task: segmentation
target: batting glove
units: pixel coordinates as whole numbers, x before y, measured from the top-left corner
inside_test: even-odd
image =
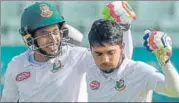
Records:
[[[172,41],[170,37],[165,33],[160,31],[152,31],[146,30],[145,32],[145,36],[143,37],[144,41],[144,47],[149,51],[155,54],[160,65],[163,66],[170,60],[170,58],[172,51]]]
[[[122,26],[124,31],[127,31],[130,27],[131,22],[136,19],[136,15],[135,13],[127,2],[128,1],[116,1],[112,2],[106,5],[102,11],[103,18],[107,20],[110,20],[118,22]]]

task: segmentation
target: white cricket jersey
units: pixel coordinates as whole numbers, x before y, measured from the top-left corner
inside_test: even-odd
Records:
[[[160,73],[153,67],[143,62],[130,60],[126,58],[124,60],[119,68],[113,72],[109,74],[105,74],[99,70],[99,68],[93,63],[92,62],[87,72],[87,81],[88,101],[90,102],[151,102],[152,100],[152,93],[156,86],[158,82],[163,82],[164,80],[164,76]],[[165,90],[162,86],[160,90],[159,88],[157,91],[165,93]]]
[[[19,98],[19,102],[73,102],[77,101],[78,97],[78,93],[80,88],[80,82],[84,71],[83,69],[84,67],[79,64],[84,61],[83,59],[86,54],[86,50],[85,48],[77,47],[67,47],[69,48],[63,47],[63,56],[60,56],[50,60],[46,63],[39,65],[29,62],[29,57],[34,53],[30,51],[29,50],[13,58],[11,62],[9,63],[5,78],[4,92],[3,93],[2,102],[16,102]],[[63,66],[63,67],[59,69],[57,68],[53,71],[53,66],[56,61],[57,63],[60,59]]]

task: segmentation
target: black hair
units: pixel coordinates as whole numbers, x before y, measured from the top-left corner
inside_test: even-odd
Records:
[[[90,47],[92,47],[96,44],[98,44],[102,46],[103,46],[104,43],[117,44],[119,45],[122,44],[123,40],[123,32],[119,24],[116,22],[109,20],[100,19],[95,21],[94,21],[92,25],[91,29],[88,35],[88,39],[89,41]]]

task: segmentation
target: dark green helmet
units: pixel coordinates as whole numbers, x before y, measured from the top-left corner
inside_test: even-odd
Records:
[[[32,31],[37,29],[43,27],[54,24],[61,23],[65,22],[63,17],[61,16],[59,12],[54,5],[51,4],[46,2],[36,2],[36,3],[32,5],[25,9],[22,15],[21,20],[21,28],[22,28],[26,27],[28,31]]]

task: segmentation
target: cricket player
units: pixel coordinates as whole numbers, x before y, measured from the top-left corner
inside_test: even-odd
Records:
[[[131,32],[131,25],[133,20],[136,20],[136,15],[135,13],[130,6],[126,1],[115,1],[111,2],[109,4],[105,5],[102,11],[102,15],[105,20],[111,20],[117,22],[121,27],[123,31],[124,35],[123,37],[124,41],[124,52],[127,58],[131,59],[132,58],[133,50],[133,44]],[[78,99],[79,97],[79,102],[87,102],[88,99],[87,94],[88,96],[87,89],[87,85],[85,81],[86,75],[87,74],[84,74],[82,79],[80,91],[79,95]],[[90,61],[89,59],[88,61]],[[86,64],[85,62],[84,64]]]
[[[83,56],[88,50],[85,48],[77,47],[73,47],[66,45],[66,41],[70,38],[67,38],[67,34],[71,32],[75,33],[76,32],[80,33],[74,30],[70,25],[66,25],[64,19],[53,5],[49,3],[45,2],[38,2],[25,9],[22,15],[21,20],[21,26],[20,33],[22,36],[25,43],[29,48],[26,52],[14,57],[9,64],[5,76],[5,81],[2,99],[1,102],[18,102],[16,101],[23,102],[73,102],[77,101],[78,97],[78,93],[80,88],[80,83],[83,72],[81,71],[82,67],[80,65],[80,61]],[[69,28],[69,30],[66,29]]]
[[[156,56],[163,70],[163,75],[158,70],[151,66],[143,62],[139,61],[135,61],[126,57],[124,53],[123,32],[120,25],[113,21],[100,19],[94,22],[88,35],[89,42],[92,56],[93,56],[94,60],[89,67],[88,71],[86,73],[87,78],[88,100],[90,102],[152,102],[152,92],[154,91],[158,93],[172,97],[179,97],[179,76],[177,71],[170,61],[170,57],[172,52],[171,41],[170,37],[166,33],[158,31],[146,32],[146,36],[144,37],[145,41],[144,43],[147,49],[153,52]]]

